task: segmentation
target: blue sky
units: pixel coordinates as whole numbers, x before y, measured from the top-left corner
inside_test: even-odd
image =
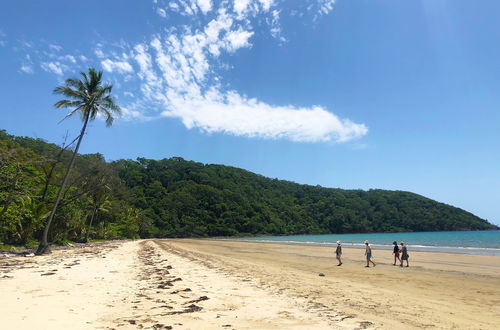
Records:
[[[53,88],[91,66],[104,70],[105,79],[113,84],[118,104],[124,108],[124,114],[110,129],[100,120],[93,122],[81,148],[81,152],[101,152],[109,160],[142,157],[158,159],[175,156],[195,161],[236,166],[270,177],[310,184],[351,189],[375,188],[411,191],[467,210],[500,225],[500,38],[500,1],[430,0],[403,1],[395,0],[314,0],[292,1],[268,0],[189,0],[27,1],[0,2],[0,84],[2,100],[0,127],[12,134],[38,137],[60,144],[64,135],[77,136],[81,123],[75,118],[59,123],[65,113],[52,107],[58,98],[52,94]]]

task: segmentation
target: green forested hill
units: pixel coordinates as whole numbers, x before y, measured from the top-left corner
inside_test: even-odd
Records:
[[[56,215],[51,237],[52,241],[83,240],[88,230],[91,238],[178,237],[256,234],[344,233],[363,232],[468,230],[496,229],[496,227],[466,211],[409,192],[378,190],[343,190],[304,185],[264,177],[241,169],[219,165],[206,165],[177,158],[158,160],[123,160],[107,163],[101,154],[91,154],[78,157],[60,208]],[[70,152],[38,139],[12,136],[0,129],[0,243],[25,244],[38,237],[55,198]]]
[[[177,158],[156,161],[144,159],[118,161],[113,164],[121,178],[132,191],[135,206],[142,209],[158,230],[153,235],[164,236],[207,236],[232,235],[244,233],[261,234],[342,233],[368,232],[468,230],[493,229],[492,225],[468,212],[412,193],[400,191],[372,190],[367,191],[335,189],[304,185],[264,177],[241,169],[219,165],[206,165]]]

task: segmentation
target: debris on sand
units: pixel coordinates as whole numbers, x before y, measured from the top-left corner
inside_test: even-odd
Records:
[[[207,296],[203,296],[199,298],[194,300],[189,301],[183,304],[189,304],[196,303],[210,299]]]

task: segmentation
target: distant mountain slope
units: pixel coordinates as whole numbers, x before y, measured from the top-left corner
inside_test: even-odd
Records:
[[[155,236],[219,236],[243,234],[298,234],[408,231],[488,230],[497,228],[484,220],[461,209],[432,200],[410,192],[379,190],[344,190],[305,185],[265,177],[237,168],[220,165],[206,165],[177,158],[165,159],[157,161],[140,158],[136,161],[122,160],[113,163],[120,177],[132,191],[135,206],[143,210],[155,227]]]

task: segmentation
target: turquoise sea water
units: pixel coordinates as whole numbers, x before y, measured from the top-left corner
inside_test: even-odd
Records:
[[[500,256],[500,231],[468,231],[464,232],[419,232],[397,233],[343,234],[311,235],[277,236],[267,236],[235,238],[235,240],[268,242],[277,243],[334,246],[339,239],[345,247],[363,248],[365,239],[369,241],[373,248],[386,249],[392,249],[392,242],[395,241],[399,242],[404,241],[407,245],[409,250],[418,251],[427,251],[459,253],[492,255],[496,255]]]

